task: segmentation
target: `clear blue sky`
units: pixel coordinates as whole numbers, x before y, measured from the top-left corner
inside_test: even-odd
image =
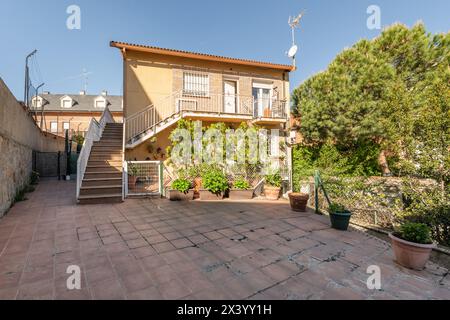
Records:
[[[280,63],[291,63],[284,53],[291,45],[290,30],[287,24],[288,17],[306,9],[306,14],[301,29],[297,33],[297,41],[300,48],[298,59],[299,70],[291,76],[292,89],[312,75],[326,68],[335,55],[362,38],[372,38],[379,34],[380,30],[369,30],[366,26],[367,15],[366,10],[369,5],[375,4],[381,7],[383,27],[399,21],[410,26],[419,20],[424,22],[429,32],[448,32],[450,28],[450,1],[446,0],[273,0],[168,0],[164,1],[122,0],[42,0],[38,1],[20,0],[2,0],[0,6],[0,75],[19,100],[23,98],[24,57],[35,48],[39,51],[37,56],[43,80],[47,83],[44,89],[55,93],[74,93],[82,89],[82,78],[71,78],[82,73],[83,67],[90,71],[88,93],[95,94],[106,88],[111,94],[122,94],[122,61],[118,50],[109,47],[109,41],[113,40],[144,44]],[[67,30],[66,25],[66,9],[71,3],[81,7],[81,30]],[[35,84],[40,76],[32,74]]]

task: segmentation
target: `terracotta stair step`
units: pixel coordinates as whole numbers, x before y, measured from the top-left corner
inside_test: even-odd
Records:
[[[98,172],[114,172],[112,171],[122,172],[122,166],[118,166],[116,167],[109,165],[88,165],[86,168],[86,169],[85,173]]]
[[[85,172],[84,177],[85,179],[98,178],[121,178],[122,176],[122,172],[118,171],[106,171],[104,172]]]
[[[119,177],[115,178],[97,178],[83,179],[82,183],[82,187],[101,186],[112,186],[117,185],[122,183],[122,177],[118,178]]]
[[[105,154],[103,155],[90,155],[88,162],[91,161],[122,161],[122,155],[111,155]]]
[[[89,160],[87,164],[88,167],[97,166],[107,166],[118,167],[122,167],[122,161],[120,160]]]
[[[80,189],[80,195],[83,196],[95,195],[110,194],[121,194],[122,192],[122,186],[120,183],[119,185],[93,186],[82,186]]]
[[[122,194],[120,193],[113,193],[111,194],[105,194],[95,195],[81,196],[80,195],[78,199],[80,204],[95,204],[116,203],[121,203],[122,201]]]

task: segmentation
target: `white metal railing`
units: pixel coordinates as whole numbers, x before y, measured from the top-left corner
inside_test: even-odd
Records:
[[[108,107],[106,107],[99,121],[94,118],[91,119],[90,123],[89,128],[86,134],[82,149],[79,155],[77,163],[77,186],[76,195],[78,200],[80,194],[80,190],[89,158],[93,144],[95,142],[100,140],[104,129],[107,123],[115,123],[114,119]]]
[[[287,115],[286,110],[286,101],[271,98],[267,99],[256,98],[252,96],[222,94],[224,93],[204,95],[187,95],[181,91],[173,94],[129,117],[124,120],[125,126],[125,139],[127,142],[141,134],[150,130],[154,130],[157,125],[168,118],[176,114],[185,112],[202,113],[208,113],[222,115],[235,115],[250,116],[254,118],[273,118],[286,119]]]
[[[164,191],[164,167],[162,161],[124,161],[124,189],[125,197],[132,196],[159,195],[163,195]]]

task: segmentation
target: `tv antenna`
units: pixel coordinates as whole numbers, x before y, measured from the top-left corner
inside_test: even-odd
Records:
[[[287,53],[288,57],[292,59],[294,68],[296,67],[296,55],[298,52],[298,46],[296,45],[295,36],[295,29],[300,27],[300,23],[301,21],[304,16],[304,11],[303,11],[297,16],[293,17],[289,17],[288,23],[291,28],[292,36],[292,45],[288,52]]]
[[[86,94],[87,92],[89,78],[89,75],[93,73],[92,72],[88,72],[86,68],[83,68],[81,76],[83,77],[83,89]]]

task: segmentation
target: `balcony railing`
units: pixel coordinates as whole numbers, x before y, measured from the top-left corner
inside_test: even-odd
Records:
[[[275,119],[286,119],[286,101],[270,98],[266,99],[243,95],[211,94],[206,96],[188,95],[181,92],[177,92],[148,107],[142,111],[126,118],[126,139],[127,141],[153,128],[162,121],[178,113],[193,113],[242,117],[256,119],[262,118]]]

